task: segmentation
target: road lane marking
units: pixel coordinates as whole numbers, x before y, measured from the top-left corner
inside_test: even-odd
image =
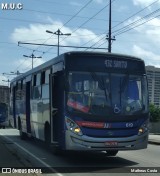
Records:
[[[0,132],[0,135],[8,140],[14,144],[22,150],[28,154],[32,157],[36,159],[37,160],[46,167],[50,169],[53,173],[58,175],[59,176],[64,176],[64,175],[60,173],[56,170],[52,168],[53,167],[49,165],[43,161],[33,154],[23,147],[21,146],[17,143],[13,141],[8,137],[4,136],[3,133]]]

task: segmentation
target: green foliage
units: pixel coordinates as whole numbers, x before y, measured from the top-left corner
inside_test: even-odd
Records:
[[[149,106],[150,114],[150,120],[151,122],[155,122],[160,121],[160,108],[155,106],[154,104],[150,104]]]

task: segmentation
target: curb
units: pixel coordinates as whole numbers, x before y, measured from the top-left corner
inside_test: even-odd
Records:
[[[160,145],[160,142],[156,141],[148,141],[149,144]]]

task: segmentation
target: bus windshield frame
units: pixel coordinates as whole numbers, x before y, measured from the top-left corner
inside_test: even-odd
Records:
[[[148,113],[147,85],[146,74],[132,74],[100,72],[90,72],[70,71],[68,74],[68,88],[66,96],[67,97],[66,106],[69,113],[75,113],[83,115],[104,116],[112,115],[117,116],[139,115],[143,113]]]

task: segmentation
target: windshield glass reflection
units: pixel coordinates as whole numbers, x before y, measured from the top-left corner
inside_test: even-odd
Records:
[[[146,78],[145,76],[120,74],[92,72],[70,72],[68,76],[69,88],[67,95],[67,107],[70,112],[76,112],[97,115],[120,114],[124,115],[128,115],[137,114],[147,111],[147,91]]]

